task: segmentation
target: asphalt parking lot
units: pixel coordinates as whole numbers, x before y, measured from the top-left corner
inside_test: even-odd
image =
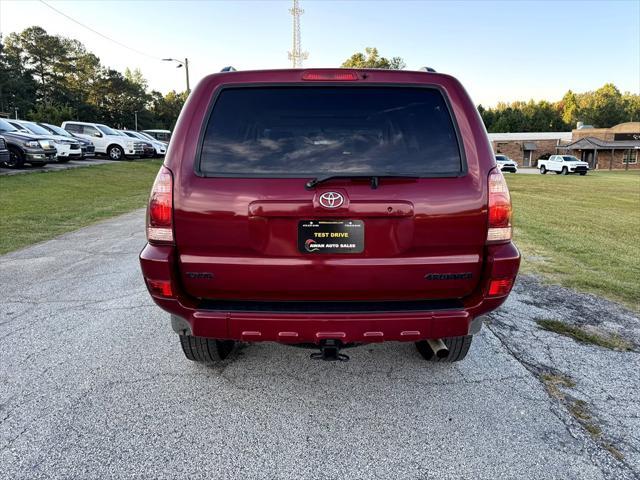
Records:
[[[64,478],[385,478],[453,479],[540,478],[576,479],[639,478],[640,466],[639,353],[614,352],[536,329],[534,319],[542,315],[588,322],[640,339],[638,318],[626,310],[589,295],[568,294],[565,288],[543,286],[535,278],[523,277],[506,305],[490,319],[464,362],[452,365],[425,363],[410,344],[385,344],[352,349],[350,363],[310,361],[309,351],[272,344],[244,345],[230,360],[211,368],[185,361],[166,315],[151,302],[142,281],[136,256],[144,244],[144,211],[136,212],[0,257],[0,279],[3,286],[0,322],[0,478]],[[570,409],[572,399],[584,401],[603,434],[597,438],[587,432]],[[561,397],[550,395],[540,374],[571,375],[576,384]]]

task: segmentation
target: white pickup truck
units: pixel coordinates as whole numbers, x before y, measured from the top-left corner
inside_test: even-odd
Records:
[[[582,161],[573,156],[567,155],[551,155],[547,160],[539,159],[537,165],[541,174],[545,174],[549,171],[553,171],[557,174],[563,174],[567,175],[571,173],[578,173],[581,175],[586,175],[589,169],[588,163]]]

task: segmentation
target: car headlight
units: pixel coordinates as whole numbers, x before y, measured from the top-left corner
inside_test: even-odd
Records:
[[[24,144],[27,147],[34,148],[38,148],[40,147],[40,143],[39,142],[35,140],[30,140],[32,141],[25,141]]]

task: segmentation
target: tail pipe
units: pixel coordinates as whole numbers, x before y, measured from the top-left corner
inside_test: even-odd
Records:
[[[449,350],[445,343],[440,339],[427,339],[426,341],[436,357],[439,358],[446,358],[449,354]]]

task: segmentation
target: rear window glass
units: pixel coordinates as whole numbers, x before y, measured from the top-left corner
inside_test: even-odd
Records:
[[[449,110],[440,91],[434,88],[406,87],[268,87],[226,88],[219,94],[206,128],[201,151],[200,172],[205,175],[270,176],[300,176],[322,174],[411,174],[419,176],[440,175],[459,175],[463,166],[455,129]]]

